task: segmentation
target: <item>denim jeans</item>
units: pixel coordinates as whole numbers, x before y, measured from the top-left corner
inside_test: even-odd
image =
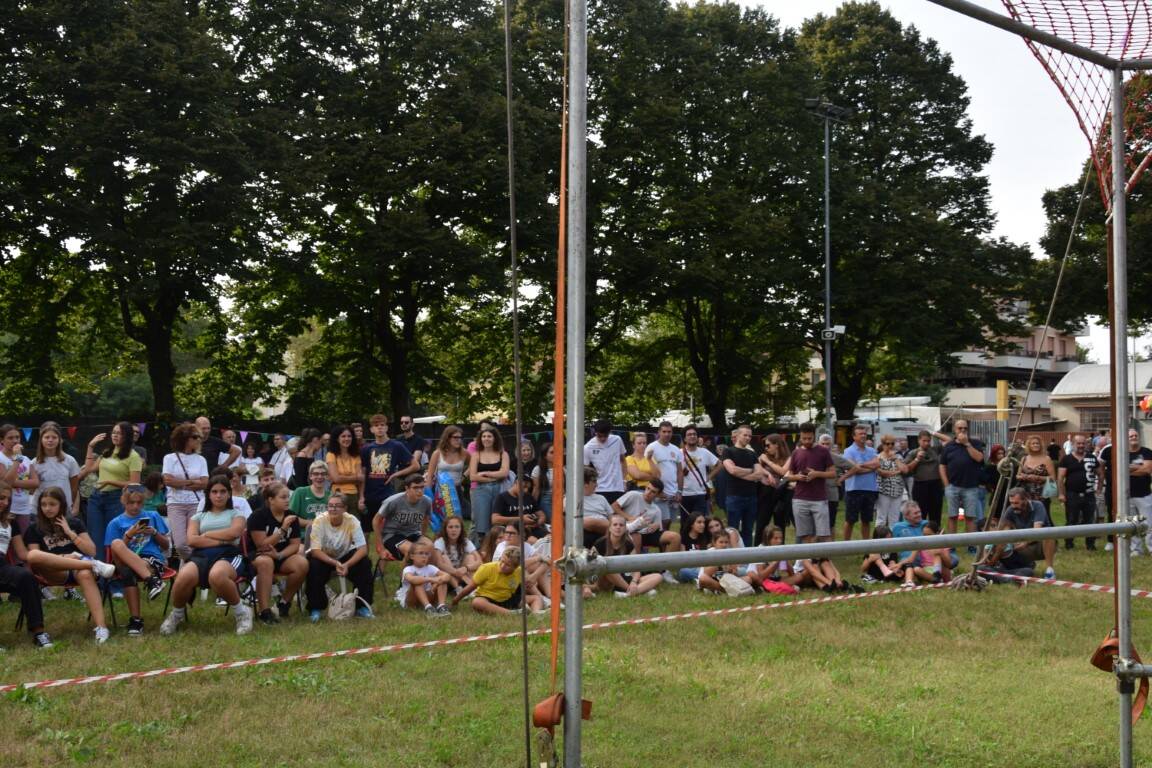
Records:
[[[125,511],[121,500],[122,492],[119,488],[110,490],[93,492],[88,502],[85,523],[90,537],[96,548],[96,559],[102,559],[104,555],[105,541],[105,532],[107,524]]]
[[[471,491],[471,511],[474,531],[479,535],[487,534],[491,526],[491,515],[494,504],[500,494],[501,482],[485,482],[477,484]]]
[[[739,531],[745,546],[752,546],[754,528],[757,512],[757,496],[741,496],[729,495],[726,500],[726,510],[728,525]]]
[[[960,508],[964,508],[966,519],[981,521],[984,515],[982,487],[963,488],[950,483],[945,489],[945,494],[949,507],[949,518],[958,518]]]

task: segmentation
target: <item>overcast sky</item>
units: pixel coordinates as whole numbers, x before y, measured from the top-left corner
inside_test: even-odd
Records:
[[[997,223],[994,233],[1031,246],[1036,253],[1046,224],[1041,199],[1046,190],[1076,182],[1089,152],[1088,142],[1079,129],[1074,114],[1042,67],[1019,37],[945,9],[925,0],[881,0],[881,4],[904,24],[916,26],[922,36],[934,39],[953,59],[953,71],[967,82],[974,130],[993,143],[994,155],[986,169]],[[798,28],[803,21],[819,13],[832,14],[841,3],[836,0],[737,0],[742,5],[763,7],[786,26]],[[1094,328],[1091,338],[1083,337],[1080,342],[1092,348],[1094,360],[1107,362],[1107,332]],[[1003,5],[997,0],[975,0],[976,4],[1004,13]]]

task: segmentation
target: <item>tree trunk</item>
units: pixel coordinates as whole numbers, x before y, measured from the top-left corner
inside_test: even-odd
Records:
[[[171,356],[173,328],[171,322],[154,322],[147,326],[145,345],[147,358],[147,364],[153,395],[156,421],[169,423],[173,420],[176,410],[174,387],[176,369]]]

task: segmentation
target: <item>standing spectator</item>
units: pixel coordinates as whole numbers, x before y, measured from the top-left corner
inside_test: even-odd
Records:
[[[396,493],[397,485],[402,489],[406,487],[407,478],[419,472],[419,463],[402,441],[388,438],[388,419],[383,413],[377,413],[370,416],[369,427],[374,441],[360,449],[360,467],[363,474],[363,501],[360,505],[361,523],[367,522],[366,535],[372,531],[372,520],[386,500]]]
[[[1028,494],[1030,499],[1038,501],[1044,506],[1046,513],[1051,514],[1051,499],[1044,495],[1045,487],[1049,480],[1055,482],[1056,474],[1055,465],[1049,454],[1045,454],[1040,437],[1033,435],[1027,438],[1025,445],[1027,453],[1021,462],[1017,477],[1018,482]]]
[[[246,496],[250,497],[258,493],[259,481],[259,474],[265,463],[257,454],[257,447],[254,441],[250,441],[244,445],[244,455],[235,465],[241,477]]]
[[[48,421],[40,426],[38,443],[33,468],[40,480],[40,488],[36,492],[37,497],[41,488],[58,487],[64,492],[67,502],[68,515],[77,516],[79,512],[79,482],[80,466],[74,458],[63,450],[63,440],[61,428],[55,421]],[[35,496],[31,503],[36,504]]]
[[[941,433],[936,435],[946,442],[941,452],[940,475],[949,507],[948,534],[955,533],[961,508],[965,510],[965,526],[967,532],[974,532],[984,516],[982,496],[981,477],[985,454],[984,442],[970,436],[967,420],[959,419],[954,422],[954,437]],[[975,555],[975,547],[969,547],[969,552]]]
[[[546,442],[541,445],[539,463],[532,469],[531,476],[534,482],[533,486],[538,505],[546,520],[551,518],[552,512],[553,487],[554,475],[552,463],[554,459],[554,447],[552,443]]]
[[[845,521],[843,527],[843,540],[850,540],[855,522],[860,521],[862,539],[870,538],[870,528],[873,520],[879,489],[877,470],[879,462],[875,448],[868,445],[867,428],[862,425],[855,425],[853,432],[853,443],[844,451],[844,457],[855,464],[855,468],[845,473],[846,505]]]
[[[1142,446],[1137,429],[1128,429],[1128,463],[1129,483],[1129,515],[1152,519],[1152,450]],[[1138,535],[1131,538],[1131,550],[1134,557],[1140,555],[1142,551],[1146,553],[1152,552],[1152,531],[1142,540]],[[1113,446],[1107,446],[1101,453],[1101,460],[1104,465],[1105,477],[1108,477],[1114,453]]]
[[[695,513],[706,516],[711,514],[710,498],[713,478],[720,470],[720,460],[708,449],[700,445],[697,427],[690,425],[683,430],[683,448],[684,472],[680,516],[682,529],[688,515]]]
[[[410,415],[401,415],[398,420],[400,427],[400,433],[395,439],[406,447],[411,455],[415,458],[419,467],[427,466],[429,460],[427,447],[429,442],[414,432],[414,418]]]
[[[482,536],[487,533],[491,523],[491,514],[493,506],[501,491],[502,484],[509,472],[509,457],[503,446],[502,439],[495,427],[487,426],[482,429],[477,438],[477,451],[471,455],[468,476],[476,486],[472,489],[471,502],[474,529],[477,535]]]
[[[791,453],[783,436],[774,433],[767,436],[764,442],[763,451],[757,459],[761,469],[756,526],[753,541],[763,541],[763,532],[770,524],[785,531],[791,519],[792,485],[783,478]]]
[[[906,489],[904,482],[904,475],[907,469],[904,463],[895,450],[895,437],[889,434],[881,436],[881,450],[877,457],[879,462],[877,470],[879,491],[876,509],[876,524],[890,528],[900,520],[900,506],[904,500]]]
[[[351,427],[344,425],[337,425],[332,430],[329,450],[325,459],[328,465],[332,492],[342,494],[348,507],[347,512],[354,516],[363,511],[361,501],[364,479],[360,445]],[[360,520],[365,534],[371,530],[371,517],[374,512],[361,515]]]
[[[799,442],[789,461],[785,479],[794,483],[793,498],[793,515],[797,541],[808,543],[814,541],[831,541],[831,533],[828,515],[826,480],[835,477],[836,472],[830,452],[825,448],[815,444],[815,425],[806,422],[799,427]]]
[[[463,446],[463,433],[460,427],[452,425],[444,429],[429,462],[426,475],[426,483],[437,488],[439,484],[439,475],[446,474],[455,487],[461,508],[460,513],[465,520],[472,520],[469,494],[464,492],[464,476],[469,466],[470,456]]]
[[[645,432],[635,432],[632,438],[633,451],[625,458],[625,477],[627,490],[639,490],[643,491],[651,480],[659,477],[659,472],[647,455],[648,437]]]
[[[755,451],[749,447],[752,435],[750,425],[739,425],[733,436],[733,444],[726,451],[722,466],[728,475],[725,505],[728,525],[739,531],[747,547],[752,545],[757,509],[757,500],[762,472]]]
[[[669,421],[663,421],[658,425],[657,441],[649,445],[645,454],[655,465],[665,489],[656,500],[657,507],[661,510],[663,530],[668,530],[671,524],[673,508],[677,509],[678,518],[684,474],[683,455],[679,447],[672,445],[673,426]]]
[[[272,439],[273,451],[267,458],[267,464],[272,467],[278,470],[278,475],[280,466],[284,463],[290,461],[290,458],[284,433],[275,433]]]
[[[1047,457],[1055,464],[1059,460],[1061,451],[1059,446],[1054,438],[1050,438],[1049,442],[1046,448]]]
[[[518,461],[514,465],[514,470],[518,475],[522,474],[526,477],[532,477],[537,464],[537,456],[534,444],[525,436],[521,441],[519,447]]]
[[[1016,486],[1016,472],[1019,466],[1015,461],[1004,465],[1011,470],[1006,478],[1002,478],[1000,472],[1000,463],[1006,456],[1004,445],[994,444],[988,450],[988,460],[981,472],[981,485],[988,500],[986,506],[986,516],[997,520],[1007,504],[1006,491],[1011,488]]]
[[[822,446],[828,449],[832,457],[834,467],[836,471],[836,477],[826,479],[826,486],[828,497],[829,521],[829,527],[834,539],[839,503],[841,494],[841,486],[844,475],[855,466],[852,462],[843,457],[830,434],[825,433],[821,435],[818,442]]]
[[[918,447],[914,450],[909,451],[905,459],[905,465],[909,476],[912,480],[911,498],[917,503],[925,518],[939,525],[942,521],[942,511],[944,492],[940,474],[940,453],[932,444],[932,434],[925,429],[918,434]]]
[[[18,533],[25,533],[31,524],[33,512],[32,494],[40,485],[39,477],[31,459],[24,456],[20,429],[10,424],[0,425],[0,438],[3,442],[0,452],[0,480],[6,483],[11,489],[11,499],[10,510],[13,517],[13,525]]]
[[[230,467],[241,458],[240,448],[212,435],[211,432],[212,428],[211,421],[205,416],[196,417],[195,424],[201,433],[201,452],[207,464],[208,473],[212,474],[214,469],[218,466]]]
[[[109,437],[104,433],[99,433],[88,445],[87,466],[98,471],[97,489],[89,501],[87,512],[87,528],[94,542],[104,542],[106,524],[124,512],[121,497],[124,487],[139,484],[144,460],[132,450],[133,440],[132,424],[120,421],[112,428],[109,444],[100,455],[96,448]]]
[[[1057,471],[1057,478],[1060,501],[1065,504],[1067,525],[1085,525],[1094,523],[1096,516],[1095,492],[1096,480],[1097,458],[1087,451],[1087,438],[1077,434],[1072,440],[1072,450],[1061,459]],[[1088,537],[1085,542],[1087,551],[1095,551],[1095,539]],[[1069,550],[1074,549],[1074,540],[1068,537],[1065,541],[1065,548]]]
[[[187,540],[188,523],[197,510],[202,498],[202,493],[207,487],[208,472],[206,458],[198,452],[202,438],[198,428],[192,424],[185,423],[177,426],[173,431],[170,440],[172,451],[164,457],[162,467],[164,482],[167,488],[167,511],[173,546],[181,561],[186,561],[191,553]]]
[[[300,488],[309,484],[312,464],[316,461],[324,461],[325,455],[322,447],[323,439],[319,430],[315,428],[304,428],[298,439],[296,454],[293,460],[293,488]]]
[[[585,444],[583,452],[583,463],[597,470],[598,483],[596,492],[605,498],[610,504],[620,498],[625,491],[626,459],[627,453],[622,439],[611,432],[611,422],[605,419],[599,419],[593,425],[594,436]]]

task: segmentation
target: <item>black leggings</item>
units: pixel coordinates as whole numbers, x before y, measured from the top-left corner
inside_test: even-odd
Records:
[[[44,627],[44,617],[42,603],[42,597],[39,584],[34,575],[26,568],[16,566],[6,563],[0,563],[0,589],[11,592],[19,598],[29,631],[34,632],[42,631]]]
[[[313,557],[308,557],[309,567],[306,582],[306,595],[309,610],[325,610],[329,604],[325,586],[335,570],[334,566]],[[350,567],[347,577],[359,594],[370,606],[373,602],[373,586],[372,569],[369,557],[364,557]],[[351,558],[355,550],[339,559],[342,563]]]

